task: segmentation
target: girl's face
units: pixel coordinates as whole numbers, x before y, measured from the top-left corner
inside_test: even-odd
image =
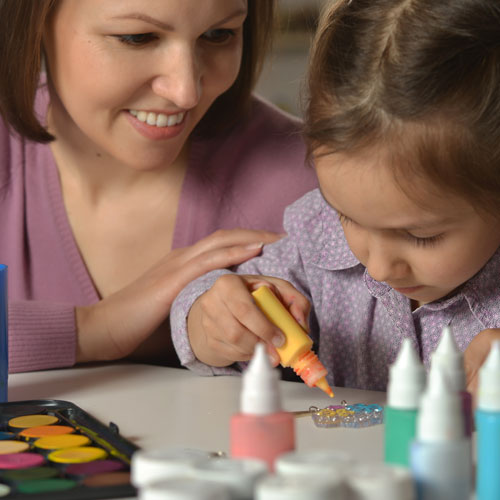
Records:
[[[45,33],[44,42],[52,91],[49,129],[59,138],[69,138],[83,150],[91,150],[97,156],[109,156],[137,169],[148,169],[171,164],[184,146],[189,135],[214,101],[233,84],[239,71],[242,52],[242,31],[247,9],[247,0],[61,0]]]
[[[346,239],[353,253],[375,280],[384,282],[407,297],[421,303],[427,303],[444,297],[473,276],[483,267],[500,245],[500,221],[492,216],[480,216],[468,202],[436,188],[425,181],[415,180],[413,185],[415,192],[420,194],[418,204],[405,195],[394,179],[392,172],[384,163],[384,154],[351,156],[338,154],[317,157],[316,162],[317,172],[322,193],[329,204],[338,212]]]

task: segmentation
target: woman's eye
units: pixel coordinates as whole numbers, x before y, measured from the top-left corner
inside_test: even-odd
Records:
[[[201,37],[208,42],[216,44],[221,44],[226,42],[230,39],[235,36],[235,30],[229,29],[213,29],[205,32]]]
[[[141,34],[136,34],[114,35],[115,39],[116,38],[122,43],[127,45],[136,46],[141,46],[156,40],[158,38],[152,33],[139,33]]]

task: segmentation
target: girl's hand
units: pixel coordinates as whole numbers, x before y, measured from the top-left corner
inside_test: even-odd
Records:
[[[217,280],[213,287],[198,298],[191,308],[188,318],[188,335],[193,352],[200,361],[212,366],[227,366],[238,361],[248,361],[252,356],[257,342],[264,341],[268,346],[268,351],[275,366],[279,363],[279,356],[275,349],[284,343],[283,333],[269,321],[254,302],[250,293],[264,284],[269,286],[281,300],[299,323],[307,330],[307,319],[310,308],[309,301],[288,282],[277,278],[252,275],[224,275]]]
[[[466,373],[467,385],[467,390],[473,394],[473,399],[477,400],[478,380],[479,370],[488,356],[493,340],[500,339],[500,329],[488,329],[482,331],[474,337],[464,352],[464,361]]]
[[[219,230],[189,247],[174,250],[170,252],[140,278],[121,290],[91,306],[76,308],[77,339],[77,362],[120,359],[130,354],[163,324],[168,315],[173,301],[180,291],[192,280],[212,270],[228,267],[239,264],[259,254],[263,244],[274,242],[282,236],[266,231],[235,229],[233,230]]]

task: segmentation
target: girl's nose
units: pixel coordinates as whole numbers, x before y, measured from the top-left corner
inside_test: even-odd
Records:
[[[201,95],[202,81],[202,77],[195,51],[191,49],[183,49],[179,48],[174,54],[173,50],[166,56],[168,59],[154,79],[152,85],[153,91],[158,95],[175,104],[178,108],[185,109],[190,109],[196,106],[199,102]]]
[[[405,261],[397,255],[390,253],[388,249],[381,248],[375,251],[370,252],[366,266],[367,270],[371,277],[377,281],[384,282],[394,282],[405,278],[408,274],[409,267]]]

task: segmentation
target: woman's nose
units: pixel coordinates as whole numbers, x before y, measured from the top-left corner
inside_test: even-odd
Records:
[[[173,50],[165,57],[169,59],[162,66],[161,70],[154,79],[152,86],[154,92],[182,109],[190,109],[196,106],[199,102],[201,95],[202,81],[202,77],[197,58],[194,50],[185,48],[179,48],[174,52]]]

